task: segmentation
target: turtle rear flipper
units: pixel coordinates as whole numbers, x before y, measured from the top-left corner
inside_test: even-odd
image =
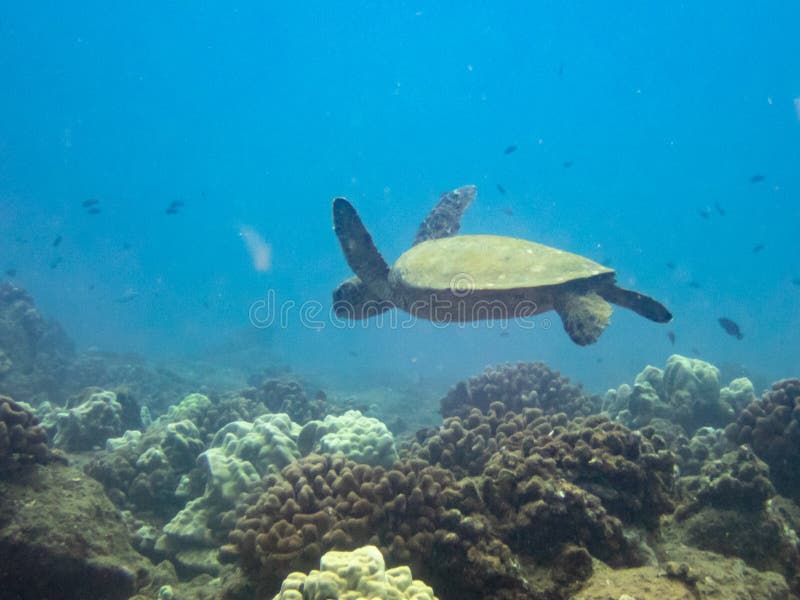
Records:
[[[598,290],[599,294],[608,301],[619,306],[629,309],[650,320],[659,323],[666,323],[672,320],[673,316],[666,307],[654,299],[643,294],[614,285],[611,285]]]
[[[437,204],[426,217],[419,227],[412,246],[428,240],[437,239],[454,236],[459,232],[461,219],[464,213],[477,196],[477,187],[473,185],[467,185],[442,194]]]
[[[565,330],[571,339],[577,344],[583,346],[595,343],[609,323],[612,310],[611,305],[599,295],[593,291],[584,294],[568,293],[559,294],[554,303],[554,307],[561,318]]]
[[[353,206],[344,198],[335,198],[333,204],[333,213],[334,229],[347,262],[350,267],[379,299],[387,299],[388,291],[388,279],[389,267],[377,249],[372,239]]]

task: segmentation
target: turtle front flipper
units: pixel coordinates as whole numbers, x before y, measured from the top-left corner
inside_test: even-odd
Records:
[[[561,318],[565,330],[571,339],[577,344],[583,346],[595,343],[609,323],[612,310],[611,305],[598,294],[592,291],[585,294],[568,292],[560,294],[554,299],[554,307]]]
[[[339,318],[349,320],[360,320],[379,315],[395,306],[389,301],[378,298],[358,276],[354,276],[341,283],[333,293],[333,304],[334,314]]]
[[[673,316],[666,307],[654,299],[643,294],[614,285],[610,285],[597,291],[608,301],[619,306],[629,309],[650,320],[659,323],[666,323],[672,320]]]
[[[367,286],[378,299],[387,299],[389,294],[388,283],[389,267],[377,249],[369,233],[362,222],[353,206],[344,198],[335,198],[333,204],[333,213],[334,229],[347,262],[350,267]]]
[[[416,245],[424,241],[454,236],[459,232],[461,219],[464,213],[477,196],[477,187],[473,185],[467,185],[442,194],[437,204],[426,217],[419,227],[416,236],[412,245]]]

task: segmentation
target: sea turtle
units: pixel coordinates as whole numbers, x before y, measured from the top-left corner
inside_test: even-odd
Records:
[[[664,323],[673,318],[667,308],[652,298],[616,285],[614,270],[581,256],[526,240],[494,235],[458,235],[461,217],[476,196],[476,186],[465,186],[442,195],[439,202],[420,226],[414,243],[390,268],[378,251],[353,206],[345,198],[336,198],[333,203],[334,228],[348,264],[357,275],[342,283],[334,292],[334,309],[337,316],[348,319],[368,318],[395,307],[436,322],[464,322],[485,319],[499,319],[530,316],[552,310],[558,313],[570,338],[580,346],[594,343],[610,321],[611,303],[627,308],[655,322]]]

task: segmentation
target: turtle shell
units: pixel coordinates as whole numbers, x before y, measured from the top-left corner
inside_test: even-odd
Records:
[[[525,240],[497,235],[463,235],[426,241],[411,248],[398,259],[392,268],[392,275],[397,283],[412,288],[440,290],[458,288],[467,288],[479,290],[498,290],[528,288],[559,285],[572,281],[603,275],[613,275],[614,271],[585,257]]]

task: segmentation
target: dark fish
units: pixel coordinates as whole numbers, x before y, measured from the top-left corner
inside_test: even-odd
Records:
[[[6,268],[5,274],[9,277],[15,277],[17,273],[17,270],[14,268],[8,268],[7,270]]]
[[[791,282],[793,285],[798,286],[800,287],[800,277],[795,277],[793,278],[792,278]]]
[[[166,214],[171,215],[178,214],[179,212],[178,208],[170,206],[165,211]]]
[[[349,356],[355,358],[359,356],[358,352],[351,350],[349,351],[348,352]]]
[[[665,263],[665,265],[668,269],[673,270],[677,267],[676,266],[673,262],[669,262]]]
[[[503,213],[508,216],[513,216],[514,214],[513,210],[507,207],[503,209]]]
[[[563,76],[564,68],[564,67],[563,63],[560,63],[559,66],[558,71],[558,75],[559,77]]]
[[[126,251],[131,249],[131,245],[129,243],[125,242],[124,242],[122,246],[122,248],[125,252]]]
[[[756,174],[756,175],[751,176],[749,181],[752,183],[756,183],[763,182],[766,178],[765,176],[760,174]]]
[[[718,321],[720,325],[725,331],[728,334],[735,337],[739,340],[743,339],[743,335],[738,324],[730,319],[725,317],[720,317]]]
[[[714,206],[717,212],[720,216],[725,216],[726,212],[721,205],[717,202],[715,202]]]
[[[696,355],[700,355],[702,353],[696,347],[692,347],[690,350],[692,354]]]
[[[82,207],[87,208],[94,206],[96,206],[99,202],[99,200],[95,199],[87,199],[82,202]]]
[[[698,213],[703,219],[707,219],[709,218],[711,213],[709,209],[708,208],[704,208],[702,209],[698,209]]]
[[[500,183],[496,184],[497,189],[500,193],[504,195],[506,194],[506,190],[505,189]]]
[[[505,148],[504,152],[505,156],[513,153],[519,148],[515,145],[510,145]]]
[[[49,264],[50,269],[54,269],[60,265],[63,260],[63,258],[59,256],[59,257],[54,258]]]
[[[170,203],[170,207],[175,208],[179,208],[185,206],[185,205],[184,201],[176,200],[175,200]]]
[[[667,334],[667,336],[672,345],[674,346],[675,342],[675,334],[673,331],[669,331]]]
[[[562,166],[565,168],[570,168],[574,165],[573,161],[569,160],[562,162]]]
[[[100,208],[94,207],[87,209],[87,214],[94,215],[100,214],[102,212]]]
[[[693,280],[688,283],[689,288],[698,289],[701,287],[700,283],[694,280]]]
[[[59,235],[53,240],[52,245],[53,247],[57,247],[61,244],[62,240],[62,237],[63,236]]]
[[[24,244],[28,243],[29,240],[26,239],[18,236],[18,237],[15,238],[15,241],[20,244]]]
[[[760,243],[755,245],[752,249],[752,253],[758,253],[764,250],[765,249],[765,245]]]
[[[88,291],[93,291],[95,289],[95,285],[94,284],[90,284],[88,287]]]
[[[508,331],[504,331],[500,333],[500,337],[502,337],[506,338],[510,335]]]

